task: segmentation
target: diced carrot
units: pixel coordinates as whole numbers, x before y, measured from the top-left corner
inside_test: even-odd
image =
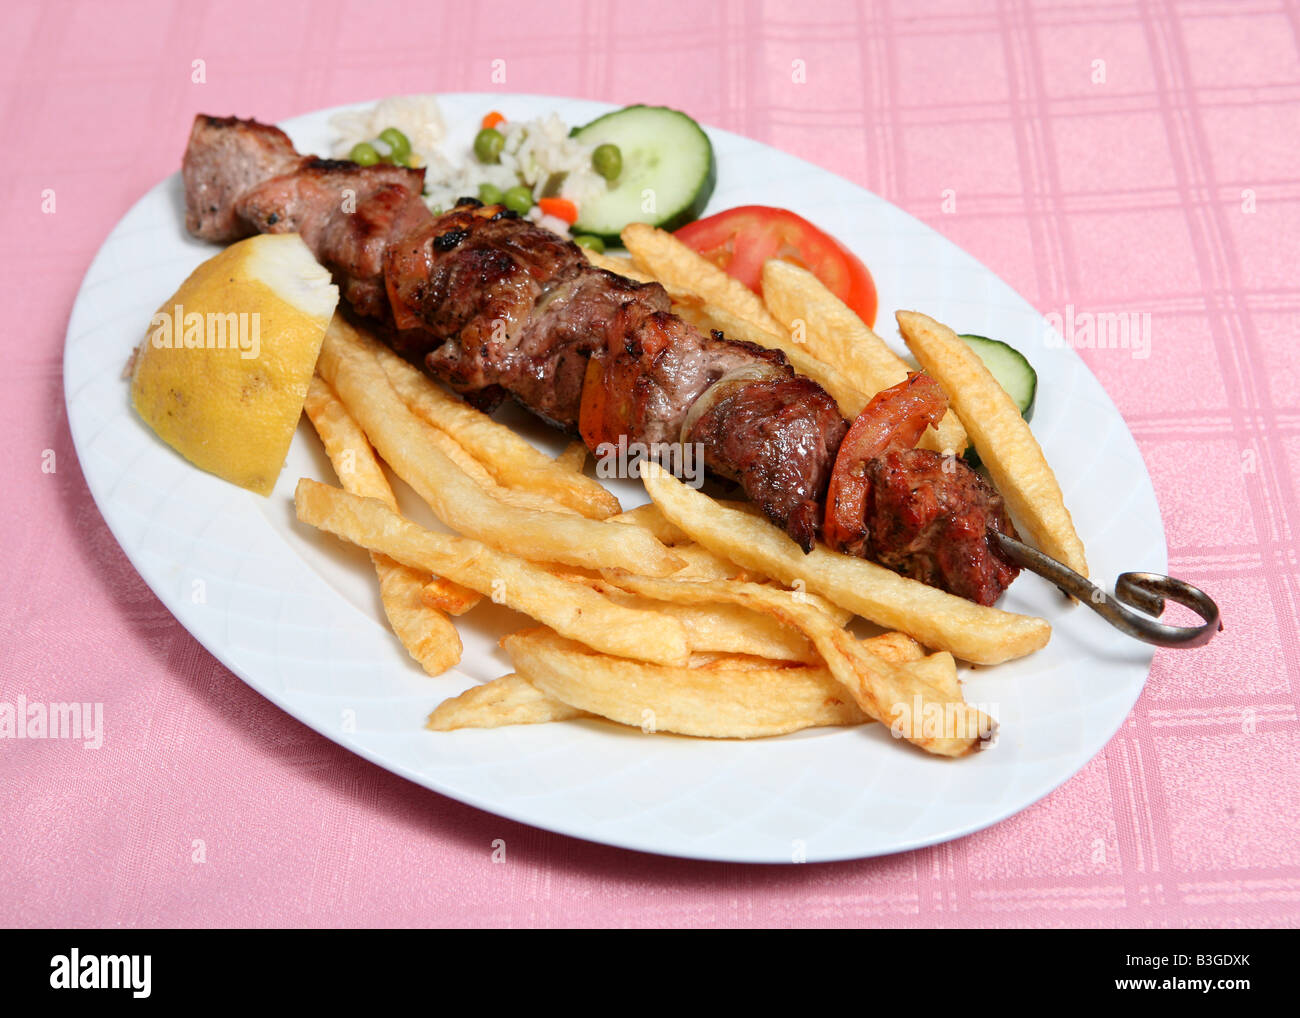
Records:
[[[537,202],[543,213],[556,217],[570,224],[574,223],[578,216],[577,206],[571,201],[566,198],[540,198]]]
[[[499,111],[491,111],[482,119],[482,128],[487,129],[494,128],[499,124],[503,123],[506,119]]]

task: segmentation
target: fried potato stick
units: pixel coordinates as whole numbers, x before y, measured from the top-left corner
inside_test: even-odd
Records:
[[[1014,401],[988,370],[979,356],[948,327],[918,312],[901,311],[896,315],[903,337],[923,368],[940,384],[966,425],[977,452],[1014,518],[1034,546],[1086,577],[1088,573],[1085,551],[1065,504],[1058,480]]]
[[[437,583],[450,595],[476,602],[480,596],[439,576],[431,580],[427,573],[403,565],[380,553],[370,552],[378,576],[382,604],[389,623],[400,642],[429,675],[440,675],[460,661],[463,647],[459,635],[450,620],[422,597],[424,589]],[[365,436],[329,386],[318,374],[312,376],[303,408],[323,444],[343,487],[355,495],[376,498],[395,510],[396,504],[391,487]]]
[[[600,716],[574,707],[541,691],[519,673],[511,673],[444,701],[430,716],[426,727],[439,732],[463,728],[493,728],[505,725],[538,723]],[[782,668],[774,672],[780,682],[777,705],[787,709],[782,726],[818,720],[800,712],[798,688],[813,682],[815,696],[824,692],[834,702],[830,709],[834,721],[843,716],[849,724],[870,720],[861,711],[838,694],[834,677],[823,667],[802,669]],[[936,657],[926,658],[921,646],[902,633],[886,633],[863,642],[871,652],[886,660],[905,665],[936,685],[952,682],[947,695],[960,698],[959,686]],[[726,696],[728,685],[744,679],[739,673],[773,669],[770,662],[751,657],[721,654],[705,662],[704,655],[693,655],[690,668],[715,674],[695,675],[689,687],[708,695]],[[644,708],[634,703],[625,714],[645,720]],[[728,735],[725,725],[714,722],[713,731]],[[755,718],[748,716],[739,718],[742,725],[752,726]],[[595,667],[589,674],[592,681],[603,681]],[[792,685],[796,691],[792,705],[789,698]]]
[[[432,731],[449,731],[465,728],[492,728],[512,725],[544,723],[592,716],[587,712],[570,706],[549,696],[517,673],[511,673],[483,684],[472,687],[459,695],[443,701],[428,717],[426,728]]]
[[[631,257],[624,255],[615,255],[594,251],[589,248],[584,248],[583,252],[589,262],[597,267],[617,274],[641,283],[657,282],[651,274],[638,267]]]
[[[568,444],[564,450],[554,458],[554,463],[563,469],[580,472],[584,469],[590,452],[582,441],[575,441]]]
[[[596,654],[543,628],[505,636],[502,642],[518,673],[550,697],[567,705],[645,731],[717,738],[750,738],[782,734],[812,727],[862,724],[867,717],[826,669],[804,666],[772,667],[722,658],[698,667],[669,667],[652,665]]]
[[[381,364],[351,326],[336,315],[327,333],[318,363],[318,371],[329,382],[382,458],[427,502],[441,521],[455,531],[494,547],[538,561],[550,561],[597,569],[615,567],[653,575],[668,575],[683,564],[670,550],[644,531],[577,516],[533,510],[496,500],[428,438],[430,426],[414,415],[389,382]]]
[[[765,264],[763,272],[763,299],[772,315],[788,330],[801,326],[802,343],[808,355],[831,366],[868,398],[885,389],[905,380],[910,369],[858,315],[838,298],[811,271],[790,263],[774,259]],[[936,428],[928,428],[917,445],[943,453],[963,454],[968,444],[968,436],[958,417],[949,409]]]
[[[724,601],[762,611],[803,633],[813,644],[832,674],[843,684],[866,715],[889,726],[898,735],[933,755],[961,756],[977,748],[997,728],[993,719],[966,704],[960,696],[952,697],[950,683],[939,686],[872,653],[865,644],[831,622],[823,612],[804,602],[799,592],[779,590],[766,586],[728,581],[683,581],[622,577],[618,582],[637,592],[660,600],[699,604]],[[928,729],[912,720],[936,715],[950,720],[951,728]],[[955,664],[950,653],[939,653],[940,666],[955,676]]]
[[[295,504],[299,520],[373,551],[379,551],[408,566],[447,577],[550,626],[562,634],[606,653],[665,664],[684,664],[689,658],[688,642],[680,622],[667,616],[618,606],[581,583],[568,582],[539,565],[468,538],[429,531],[397,514],[377,499],[362,498],[305,477],[296,485]]]
[[[676,300],[681,295],[691,295],[711,305],[715,305],[769,332],[779,333],[782,327],[772,316],[759,297],[744,285],[698,254],[671,234],[644,223],[632,223],[622,231],[621,238],[639,267],[655,277]]]
[[[719,505],[706,495],[688,488],[655,463],[642,463],[641,474],[647,490],[666,517],[707,549],[792,587],[801,587],[888,629],[905,632],[930,648],[952,652],[957,657],[977,664],[992,664],[1029,654],[1047,644],[1052,629],[1045,620],[982,606],[902,576],[875,563],[834,552],[819,544],[807,555],[786,534],[764,519]]]
[[[416,415],[447,434],[468,451],[502,487],[533,492],[589,518],[602,519],[622,511],[617,498],[595,480],[562,465],[535,448],[509,428],[443,389],[425,374],[372,337],[359,332],[359,339],[379,362],[392,386]]]

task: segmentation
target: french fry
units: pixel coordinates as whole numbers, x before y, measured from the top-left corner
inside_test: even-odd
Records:
[[[606,653],[664,664],[683,664],[690,658],[686,635],[678,620],[616,605],[582,584],[568,582],[536,564],[468,538],[429,531],[396,514],[379,500],[359,497],[303,477],[296,486],[295,501],[298,519],[350,542],[384,554],[412,568],[447,577],[550,626],[558,632]]]
[[[341,483],[351,493],[379,499],[396,508],[395,497],[383,469],[362,429],[349,414],[333,389],[319,374],[312,374],[304,403],[304,410],[313,426]]]
[[[511,725],[544,723],[592,716],[587,712],[570,706],[544,693],[517,673],[511,673],[481,685],[472,687],[457,696],[443,701],[429,716],[425,727],[431,731],[449,731],[465,728],[492,728]]]
[[[1060,486],[1039,445],[1012,399],[987,369],[978,355],[948,327],[918,312],[900,311],[896,316],[903,337],[922,366],[945,390],[968,430],[977,451],[1011,514],[1034,546],[1087,577],[1086,553],[1064,502]]]
[[[692,653],[736,654],[771,660],[817,664],[822,660],[810,642],[797,630],[764,613],[733,603],[710,603],[706,600],[682,603],[652,593],[646,596],[633,592],[641,578],[631,578],[632,586],[619,587],[620,575],[613,571],[608,578],[587,580],[589,586],[616,603],[674,617],[682,624]]]
[[[443,577],[435,577],[423,585],[419,595],[422,603],[429,607],[446,613],[451,616],[461,616],[477,605],[483,599],[481,595]]]
[[[956,674],[955,663],[951,654],[944,651],[926,656],[923,650],[918,658],[897,659],[889,657],[881,651],[892,649],[877,643],[889,637],[900,637],[910,639],[903,634],[888,633],[863,641],[864,648],[874,655],[894,661],[915,680],[925,683],[937,690],[944,704],[965,700],[962,685]]]
[[[798,632],[770,616],[766,616],[741,605],[725,604],[676,604],[645,597],[635,599],[630,603],[645,610],[661,612],[682,622],[692,652],[706,652],[747,655],[772,661],[818,664],[822,661],[812,644]]]
[[[930,660],[922,646],[910,636],[899,632],[887,632],[861,641],[868,651],[887,661],[903,664]],[[945,688],[949,695],[960,695],[960,685],[949,686],[946,679],[937,682],[932,677],[930,681]]]
[[[726,558],[697,543],[691,543],[674,546],[674,554],[684,562],[683,566],[671,574],[674,578],[719,579],[729,579],[738,578],[757,579],[761,577]]]
[[[413,414],[389,382],[383,368],[352,327],[336,315],[325,337],[317,369],[331,385],[384,460],[428,503],[440,520],[455,531],[485,543],[539,561],[552,561],[596,569],[616,567],[650,575],[668,575],[683,564],[670,550],[644,531],[577,516],[528,509],[494,499],[428,438],[430,427]]]
[[[631,257],[596,252],[588,248],[582,250],[589,262],[599,268],[607,270],[638,282],[645,283],[655,282],[654,277],[637,266]]]
[[[691,542],[689,536],[668,521],[659,508],[652,501],[609,518],[611,522],[638,526],[647,530],[655,536],[657,540],[670,547]]]
[[[747,570],[692,541],[688,536],[664,517],[661,511],[652,501],[610,518],[608,522],[640,527],[651,533],[655,538],[673,549],[673,554],[685,563],[671,575],[675,578],[718,579],[733,579],[738,578],[761,580],[765,578],[752,570]],[[842,620],[847,622],[847,612]]]
[[[530,724],[598,716],[568,705],[543,692],[518,673],[511,673],[444,701],[430,716],[426,727],[437,732],[463,728],[490,728],[516,724]],[[919,644],[901,633],[886,633],[863,642],[870,651],[885,660],[907,665],[923,678],[941,687],[946,683],[948,695],[960,698],[960,687],[936,656],[927,659]],[[755,657],[692,654],[691,669],[726,671],[729,682],[744,672],[772,668],[771,663]],[[799,683],[808,682],[812,669],[797,671],[785,669],[778,674],[787,683],[796,675]],[[818,668],[815,680],[820,685],[833,678],[824,668]],[[852,717],[853,706],[845,704],[840,709]],[[705,684],[715,677],[704,675]],[[831,693],[842,705],[843,699]]]
[[[554,699],[605,718],[649,732],[668,732],[712,738],[750,738],[782,734],[810,727],[861,724],[867,717],[823,667],[735,665],[725,657],[702,667],[664,667],[600,655],[546,630],[532,630],[506,636],[501,642],[519,674]]]
[[[867,398],[906,379],[909,368],[857,314],[837,297],[812,272],[788,262],[772,259],[765,264],[763,272],[763,300],[771,313],[785,328],[793,330],[800,325],[806,353],[833,368]],[[960,420],[950,409],[935,428],[928,428],[917,445],[943,453],[950,450],[959,455],[965,451],[969,440]]]
[[[733,580],[743,582],[767,582],[771,579],[759,570],[741,566],[697,543],[693,542],[674,546],[674,553],[686,560],[687,565],[671,574],[669,578],[677,580]],[[808,602],[821,610],[839,627],[846,626],[855,613],[816,594],[807,593]]]
[[[651,502],[611,518],[611,522],[623,522],[647,527],[658,538],[673,548],[674,554],[686,561],[686,565],[671,574],[671,579],[693,579],[706,580],[721,579],[751,582],[767,582],[770,578],[756,569],[743,567],[691,540],[689,536],[669,521],[655,503]],[[823,598],[810,594],[807,601],[822,609],[840,628],[847,624],[854,613]],[[716,499],[715,504],[762,519],[761,512],[753,503]]]
[[[368,335],[358,332],[358,340],[376,357],[396,392],[416,415],[450,436],[480,462],[503,488],[535,492],[588,518],[601,519],[622,511],[617,498],[595,480],[561,465],[532,446],[509,428],[442,389],[414,366]]]
[[[707,549],[791,587],[803,587],[888,629],[903,631],[930,648],[949,651],[960,659],[979,664],[993,664],[1025,655],[1046,645],[1052,629],[1045,620],[982,606],[900,575],[872,562],[832,552],[820,544],[807,556],[788,536],[764,519],[718,505],[703,494],[689,488],[652,462],[641,464],[641,476],[649,494],[669,519]]]
[[[820,596],[801,587],[794,592],[799,602],[817,611],[838,628],[843,628],[853,616],[850,612]],[[590,578],[589,586],[606,593],[608,583],[627,591],[644,592],[641,585],[655,582],[656,578],[641,577],[617,569],[604,571],[600,576]],[[765,577],[751,576],[742,569],[729,575],[687,575],[680,571],[665,579],[669,581],[722,582],[733,584],[754,584],[767,582]],[[682,589],[669,582],[662,590],[669,591]],[[669,595],[658,599],[672,603],[676,600]],[[717,600],[724,602],[732,599],[721,596]],[[689,603],[704,603],[697,599]]]
[[[372,554],[379,579],[381,601],[390,625],[404,647],[430,676],[440,675],[460,662],[463,647],[459,634],[446,614],[426,604],[422,595],[426,583],[425,574],[401,565],[388,557]]]
[[[770,332],[734,315],[719,307],[700,304],[682,303],[673,306],[679,315],[703,331],[719,330],[729,339],[753,343],[762,347],[781,351],[796,372],[815,381],[835,399],[841,413],[852,421],[871,398],[859,390],[842,374],[833,367],[814,358],[782,328],[779,333]]]
[[[440,451],[486,494],[496,501],[529,510],[573,516],[582,515],[570,507],[539,491],[518,487],[512,488],[501,485],[480,459],[476,457],[449,433],[432,424],[425,429],[425,439]]]
[[[430,581],[445,585],[450,593],[477,600],[478,596],[441,577],[431,581],[426,573],[402,565],[381,553],[370,553],[379,580],[381,600],[392,630],[413,658],[430,675],[440,675],[460,661],[463,647],[458,633],[447,616],[423,600],[421,593]],[[382,469],[362,431],[350,417],[328,384],[318,375],[311,377],[304,407],[345,489],[357,495],[376,498],[395,510],[396,500]]]
[[[555,464],[563,469],[581,472],[585,467],[589,452],[584,443],[580,441],[573,441],[553,460]]]
[[[781,327],[764,305],[762,300],[744,285],[698,254],[671,234],[643,223],[632,223],[622,231],[622,240],[639,266],[657,279],[676,300],[682,295],[692,295],[708,304],[716,306],[769,332],[780,333]]]
[[[723,601],[762,611],[803,633],[812,643],[833,675],[843,684],[866,715],[889,726],[900,737],[935,755],[959,756],[974,750],[996,730],[995,721],[951,694],[951,682],[937,686],[908,669],[881,658],[846,631],[834,625],[823,612],[804,602],[806,594],[733,581],[681,581],[626,577],[618,581],[631,590],[660,600],[699,604]],[[955,664],[950,654],[941,651],[937,667],[949,672],[955,682]],[[927,728],[912,720],[938,714],[947,724]]]

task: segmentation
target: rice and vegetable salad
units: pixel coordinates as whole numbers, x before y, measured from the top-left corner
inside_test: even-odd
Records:
[[[435,96],[411,96],[387,98],[368,111],[337,114],[331,121],[339,133],[334,155],[363,163],[388,161],[427,169],[424,201],[435,213],[451,208],[461,196],[476,196],[488,204],[501,203],[528,219],[567,237],[583,203],[608,188],[608,179],[597,170],[598,163],[608,172],[619,158],[607,145],[595,160],[597,148],[570,136],[570,128],[556,115],[528,121],[509,121],[497,111],[487,111],[471,152],[458,159],[442,149],[447,130]]]
[[[435,214],[451,208],[460,197],[476,196],[486,204],[499,204],[579,244],[600,250],[617,239],[626,223],[639,220],[672,229],[699,216],[713,189],[716,173],[711,144],[699,125],[683,113],[662,107],[630,106],[573,129],[555,114],[526,121],[509,121],[498,111],[486,110],[470,151],[448,152],[446,125],[435,95],[388,97],[367,110],[338,113],[330,120],[337,133],[333,155],[367,165],[383,162],[426,168],[424,201]]]

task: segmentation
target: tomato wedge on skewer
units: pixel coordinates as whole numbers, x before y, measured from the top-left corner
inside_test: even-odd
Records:
[[[772,258],[787,260],[808,269],[841,300],[856,312],[869,327],[874,325],[877,309],[877,295],[873,279],[861,261],[829,235],[795,213],[780,208],[752,205],[727,210],[677,229],[675,237],[760,295],[763,263]]]
[[[828,487],[823,525],[823,539],[830,548],[857,556],[861,555],[868,537],[864,520],[870,493],[870,483],[865,470],[867,462],[890,449],[908,449],[913,448],[927,427],[936,424],[947,410],[947,399],[935,379],[922,373],[909,373],[906,380],[875,395],[855,419],[839,448]]]

